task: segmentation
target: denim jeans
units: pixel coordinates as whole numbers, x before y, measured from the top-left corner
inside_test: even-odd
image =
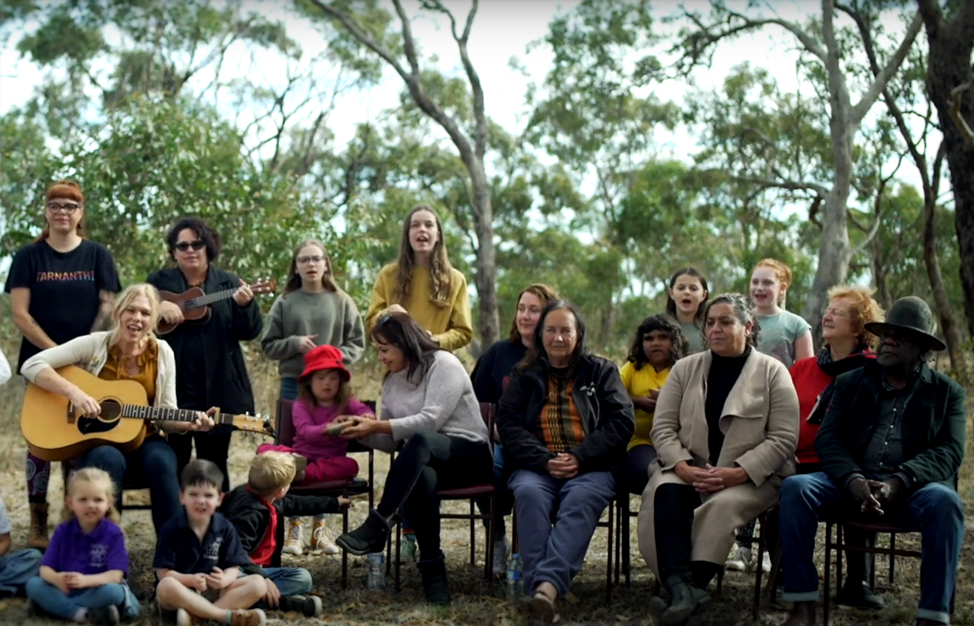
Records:
[[[940,483],[929,483],[889,506],[880,520],[921,534],[920,599],[916,617],[949,624],[949,610],[964,533],[963,509],[958,493]],[[817,601],[819,596],[817,572],[813,561],[815,536],[818,522],[823,512],[852,509],[848,517],[856,515],[854,503],[847,491],[836,486],[824,472],[789,477],[783,482],[780,495],[780,538],[784,551],[785,601]]]
[[[524,590],[532,594],[539,582],[548,582],[554,585],[560,596],[568,592],[572,580],[581,567],[599,518],[614,496],[615,488],[613,475],[609,472],[588,472],[566,480],[558,479],[528,470],[516,470],[508,481],[513,494],[519,541],[519,550],[523,565]],[[557,512],[553,525],[551,516],[557,506]]]
[[[10,552],[0,557],[0,591],[13,595],[17,595],[23,591],[28,580],[37,575],[43,556],[41,552],[35,549],[25,549]]]
[[[280,399],[285,400],[293,400],[297,399],[299,392],[297,378],[281,377],[280,380]]]
[[[180,507],[179,496],[179,481],[176,456],[169,443],[160,436],[155,435],[146,439],[139,448],[127,454],[112,446],[106,445],[97,447],[80,457],[76,467],[97,467],[106,471],[111,477],[117,488],[116,507],[121,512],[122,489],[126,475],[139,477],[139,484],[147,484],[151,497],[151,511],[154,527],[157,532],[176,512]]]
[[[28,581],[26,587],[27,596],[37,605],[46,612],[66,620],[72,620],[79,610],[83,608],[93,609],[116,605],[121,615],[131,620],[139,614],[139,605],[126,584],[117,584],[111,583],[87,589],[73,590],[67,595],[38,576],[35,576]]]

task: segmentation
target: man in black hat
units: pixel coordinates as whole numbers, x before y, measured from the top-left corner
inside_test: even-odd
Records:
[[[823,472],[790,477],[784,481],[780,494],[781,543],[784,553],[785,599],[794,602],[794,609],[783,626],[817,626],[818,576],[813,560],[817,524],[823,512],[836,512],[865,520],[880,521],[922,534],[921,590],[916,625],[949,624],[949,611],[964,532],[963,506],[956,491],[957,473],[964,455],[966,430],[965,393],[960,385],[926,365],[931,350],[944,350],[944,344],[933,335],[934,321],[929,306],[917,297],[906,297],[895,302],[883,323],[865,324],[866,330],[880,336],[876,360],[836,378],[832,400],[815,441]]]

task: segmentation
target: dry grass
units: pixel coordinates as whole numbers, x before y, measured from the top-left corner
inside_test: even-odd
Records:
[[[382,593],[366,591],[364,559],[350,557],[349,589],[340,589],[340,557],[288,557],[285,563],[310,568],[326,610],[320,621],[292,615],[269,614],[271,623],[312,624],[318,623],[431,625],[436,624],[522,624],[526,619],[505,600],[503,581],[488,589],[482,579],[482,568],[468,565],[468,530],[462,522],[444,522],[444,544],[454,598],[453,606],[445,609],[429,608],[423,601],[418,572],[411,565],[403,568],[403,591],[397,595],[390,590]],[[590,547],[588,558],[573,587],[574,601],[563,603],[564,624],[626,624],[651,625],[657,623],[647,608],[654,579],[632,543],[633,585],[614,589],[612,603],[604,603],[605,530],[598,530]],[[22,386],[14,382],[0,389],[0,423],[5,434],[0,438],[0,471],[3,477],[1,490],[13,523],[14,547],[24,544],[28,518],[23,472],[24,446],[17,427]],[[833,625],[912,626],[919,585],[919,560],[898,558],[896,584],[885,584],[886,562],[878,563],[877,584],[888,605],[880,613],[835,609]],[[765,594],[759,621],[752,621],[750,611],[753,576],[728,572],[722,593],[689,623],[698,626],[774,625],[784,621],[787,606],[769,603]],[[139,586],[152,588],[151,563],[154,535],[148,512],[134,511],[126,514],[122,522],[129,538],[132,576]],[[974,624],[974,524],[969,522],[958,581],[954,624]],[[253,369],[259,412],[271,412],[277,389],[272,368],[260,364]],[[245,477],[245,467],[259,440],[254,436],[235,435],[231,459],[232,482],[239,484]],[[55,624],[44,620],[28,621],[22,600],[0,600],[0,624]],[[969,455],[963,467],[961,491],[968,509],[974,501],[974,462]],[[356,377],[359,398],[377,397],[378,377],[371,370]],[[388,457],[377,455],[379,468],[378,491],[383,483]],[[352,525],[361,521],[367,512],[361,503],[351,511]],[[919,535],[907,535],[897,540],[905,546],[918,547]],[[51,493],[60,495],[62,486],[56,470],[51,482]],[[52,495],[52,518],[59,512],[58,496]],[[148,611],[141,624],[159,623]],[[635,542],[635,517],[629,528]],[[632,510],[638,509],[638,498],[632,498]],[[365,457],[360,457],[362,472],[366,471]],[[482,542],[483,532],[478,528],[478,538]]]

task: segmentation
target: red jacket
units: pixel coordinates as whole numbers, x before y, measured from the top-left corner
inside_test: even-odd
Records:
[[[826,374],[818,364],[817,355],[796,361],[789,370],[798,396],[800,421],[799,439],[796,452],[797,463],[818,463],[819,461],[815,448],[815,440],[820,424],[809,424],[807,420],[811,413],[820,394],[834,381],[834,377]],[[865,356],[875,358],[874,354],[866,352]]]

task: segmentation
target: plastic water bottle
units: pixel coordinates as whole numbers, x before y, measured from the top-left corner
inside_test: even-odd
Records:
[[[523,580],[522,575],[523,565],[519,554],[514,553],[511,558],[506,573],[508,597],[512,602],[516,602],[520,599],[524,592]]]
[[[380,590],[385,588],[385,555],[381,552],[369,553],[367,557],[369,569],[368,568],[367,587],[370,590]]]

